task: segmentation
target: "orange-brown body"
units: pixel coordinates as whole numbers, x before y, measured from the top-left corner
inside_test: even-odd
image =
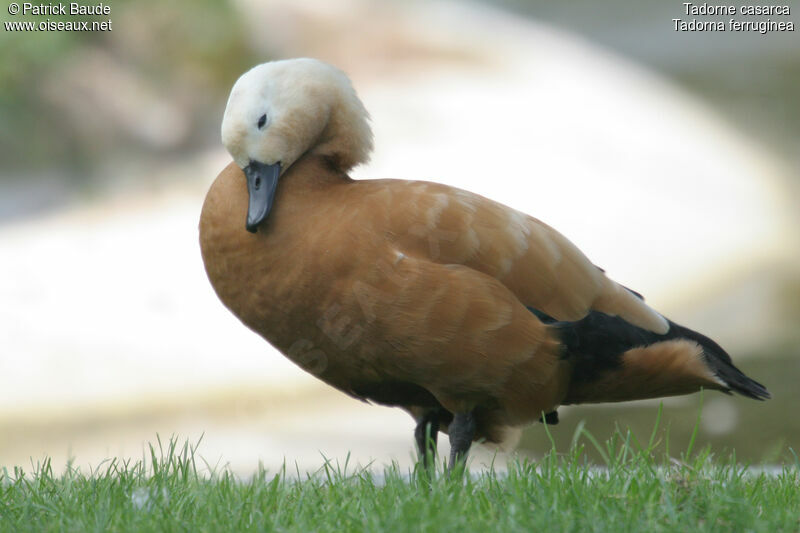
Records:
[[[476,439],[500,442],[506,428],[524,425],[555,409],[567,397],[572,369],[555,332],[525,308],[530,305],[560,320],[578,320],[592,309],[601,310],[655,331],[662,329],[661,317],[598,270],[565,238],[541,222],[482,197],[440,184],[391,180],[352,180],[319,157],[307,156],[297,161],[281,178],[272,213],[254,235],[243,229],[249,197],[243,173],[234,163],[225,168],[210,189],[203,208],[200,224],[201,249],[209,278],[221,300],[237,317],[296,363],[329,384],[355,397],[403,407],[415,415],[430,407],[441,406],[451,413],[474,411],[477,424]],[[677,394],[698,390],[695,382],[668,392]],[[592,401],[591,393],[582,392],[581,401]],[[704,382],[719,386],[709,377]]]

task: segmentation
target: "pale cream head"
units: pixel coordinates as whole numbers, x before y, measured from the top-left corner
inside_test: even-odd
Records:
[[[307,152],[326,157],[340,170],[345,171],[368,160],[372,147],[372,135],[368,122],[368,115],[346,75],[338,69],[319,60],[303,58],[270,62],[259,65],[242,75],[233,86],[224,115],[221,130],[223,143],[239,167],[244,168],[252,161],[270,165],[280,162],[283,172]]]

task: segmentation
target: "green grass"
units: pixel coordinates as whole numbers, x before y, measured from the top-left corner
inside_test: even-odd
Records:
[[[649,531],[800,531],[800,469],[797,459],[776,474],[755,473],[734,461],[717,461],[707,449],[693,455],[689,448],[676,460],[657,450],[655,429],[647,445],[640,445],[630,432],[619,432],[602,445],[586,432],[576,431],[575,444],[569,454],[549,453],[541,460],[511,462],[506,473],[490,472],[468,475],[444,475],[440,468],[432,478],[423,471],[403,472],[396,466],[387,466],[381,474],[326,462],[315,475],[303,476],[285,470],[272,474],[261,469],[250,479],[239,479],[228,470],[211,468],[200,459],[195,446],[178,446],[175,440],[150,446],[150,457],[134,463],[112,459],[88,473],[69,466],[63,474],[54,473],[48,461],[38,464],[31,472],[0,470],[0,531],[339,531]],[[606,464],[602,469],[587,463],[581,441],[601,451]]]

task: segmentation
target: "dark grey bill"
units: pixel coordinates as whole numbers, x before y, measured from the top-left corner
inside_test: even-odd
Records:
[[[247,231],[255,233],[259,224],[267,218],[271,209],[281,168],[280,162],[271,165],[252,160],[244,170],[246,176],[249,196],[249,202],[246,226]]]

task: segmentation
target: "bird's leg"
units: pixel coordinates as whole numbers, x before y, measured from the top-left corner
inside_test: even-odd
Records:
[[[550,412],[542,414],[540,418],[540,423],[551,425],[555,425],[559,423],[558,412],[554,410]]]
[[[419,455],[422,462],[425,468],[429,468],[433,466],[435,462],[437,444],[437,440],[440,424],[438,411],[432,410],[425,413],[418,423],[415,429],[415,438]]]
[[[448,430],[451,447],[450,461],[449,468],[454,468],[457,462],[465,464],[468,452],[474,437],[476,429],[475,417],[471,411],[467,412],[455,413],[453,420],[449,425]]]

